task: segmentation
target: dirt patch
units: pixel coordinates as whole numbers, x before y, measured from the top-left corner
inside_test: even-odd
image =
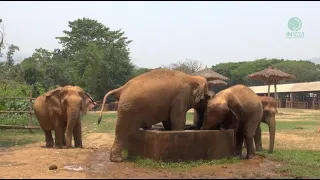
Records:
[[[281,146],[281,149],[301,149],[301,150],[305,149],[316,150],[320,149],[320,133],[311,132],[311,131],[309,132],[303,132],[299,133],[297,132],[291,133],[277,132],[276,134],[275,145],[275,149],[277,149]],[[263,141],[266,143],[263,143],[263,147],[267,149],[269,144],[269,133],[265,132],[262,135]]]
[[[69,172],[63,168],[64,165],[73,164],[77,164],[82,162],[86,159],[86,155],[91,151],[88,149],[50,149],[42,147],[43,143],[35,143],[33,144],[11,148],[8,150],[0,152],[1,161],[0,168],[0,177],[5,178],[84,178],[86,177],[84,173],[74,172]],[[56,170],[49,170],[49,165],[55,165],[59,168]]]
[[[154,178],[164,178],[168,179],[173,178],[193,178],[197,179],[202,178],[275,178],[284,177],[279,174],[275,173],[275,169],[281,165],[271,161],[265,160],[260,157],[250,160],[242,160],[240,163],[228,165],[205,165],[193,168],[186,171],[182,171],[161,169],[156,169],[144,168],[135,166],[135,164],[130,162],[116,163],[109,162],[109,155],[107,151],[97,150],[90,154],[88,158],[86,163],[88,167],[87,178],[137,178],[141,179]]]
[[[182,171],[163,169],[155,169],[140,167],[132,162],[128,162],[114,163],[109,161],[109,156],[110,150],[115,136],[105,133],[93,133],[85,136],[84,143],[84,149],[50,149],[42,147],[45,142],[36,143],[17,147],[1,149],[0,154],[1,159],[0,166],[0,177],[5,178],[124,178],[183,178],[247,178],[251,177],[260,178],[275,178],[281,176],[273,171],[279,164],[258,157],[251,160],[242,160],[240,163],[228,165],[216,165],[208,166],[204,165],[199,167],[192,168],[187,171]],[[57,165],[57,170],[48,170],[51,165]]]
[[[271,161],[258,156],[251,160],[243,160],[239,163],[235,164],[225,165],[208,166],[208,165],[197,167],[192,169],[191,172],[201,172],[202,178],[256,178],[278,178],[283,176],[279,175],[281,174],[275,173],[275,169],[281,166],[281,165]]]

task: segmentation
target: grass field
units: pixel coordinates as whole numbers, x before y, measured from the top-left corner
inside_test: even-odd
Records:
[[[258,155],[269,161],[280,164],[279,167],[273,167],[273,173],[277,173],[284,177],[293,177],[316,178],[320,178],[320,133],[316,132],[320,125],[320,111],[295,109],[279,109],[276,119],[277,123],[276,128],[276,141],[274,153],[270,154],[266,153],[266,149],[268,148],[269,135],[267,125],[262,124],[263,138],[263,144],[264,152],[259,152]],[[129,160],[134,163],[135,167],[139,167],[157,169],[163,169],[177,171],[187,171],[193,168],[205,166],[210,166],[226,164],[236,164],[240,162],[237,158],[231,158],[207,162],[201,161],[197,161],[189,163],[175,163],[153,162],[152,160],[141,158],[129,158]],[[29,144],[36,143],[44,143],[44,133],[40,130],[29,133],[29,130],[0,130],[0,146],[2,151],[15,147],[23,147]],[[97,137],[102,137],[101,134],[107,134],[114,135],[114,128],[116,121],[116,113],[106,113],[103,115],[103,119],[99,126],[97,125],[98,113],[89,113],[83,119],[83,137],[88,137],[93,134],[97,134]],[[192,122],[193,113],[191,112],[187,114],[187,124],[191,124]],[[22,119],[12,121],[16,124],[19,124],[19,120],[22,121]],[[0,121],[0,124],[8,123],[8,121]],[[111,144],[114,139],[111,138],[109,140]],[[1,170],[1,162],[0,164],[0,172]]]

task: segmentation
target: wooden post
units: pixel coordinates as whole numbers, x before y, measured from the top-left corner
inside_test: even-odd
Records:
[[[270,96],[270,84],[268,82],[268,96]]]
[[[276,102],[278,102],[277,91],[276,84],[274,84],[274,96],[276,100]]]
[[[29,107],[29,127],[33,126],[32,125],[32,97],[33,85],[31,85],[30,88],[30,92]],[[29,131],[32,132],[32,130],[30,127]]]

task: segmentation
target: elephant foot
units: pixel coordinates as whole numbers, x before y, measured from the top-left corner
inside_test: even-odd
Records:
[[[245,158],[250,159],[254,158],[254,155],[246,155],[248,156]]]
[[[113,162],[121,162],[122,160],[121,156],[113,155],[110,154],[110,161]]]
[[[264,150],[260,147],[258,147],[257,146],[256,151],[260,152]]]
[[[54,149],[63,149],[63,146],[61,145],[56,145],[55,144]]]
[[[75,148],[78,148],[83,149],[83,146],[81,145],[76,145]]]
[[[69,149],[73,147],[70,145],[66,145],[66,149]]]
[[[53,143],[46,143],[46,148],[53,148],[53,146],[54,148]]]

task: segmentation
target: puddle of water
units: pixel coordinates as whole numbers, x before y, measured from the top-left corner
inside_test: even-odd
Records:
[[[9,162],[0,162],[0,167],[3,166],[1,167],[10,166],[15,166],[24,165],[27,163],[23,163]]]
[[[64,166],[64,168],[68,170],[79,171],[83,170],[84,169],[80,166],[75,165],[71,165],[69,166]]]

